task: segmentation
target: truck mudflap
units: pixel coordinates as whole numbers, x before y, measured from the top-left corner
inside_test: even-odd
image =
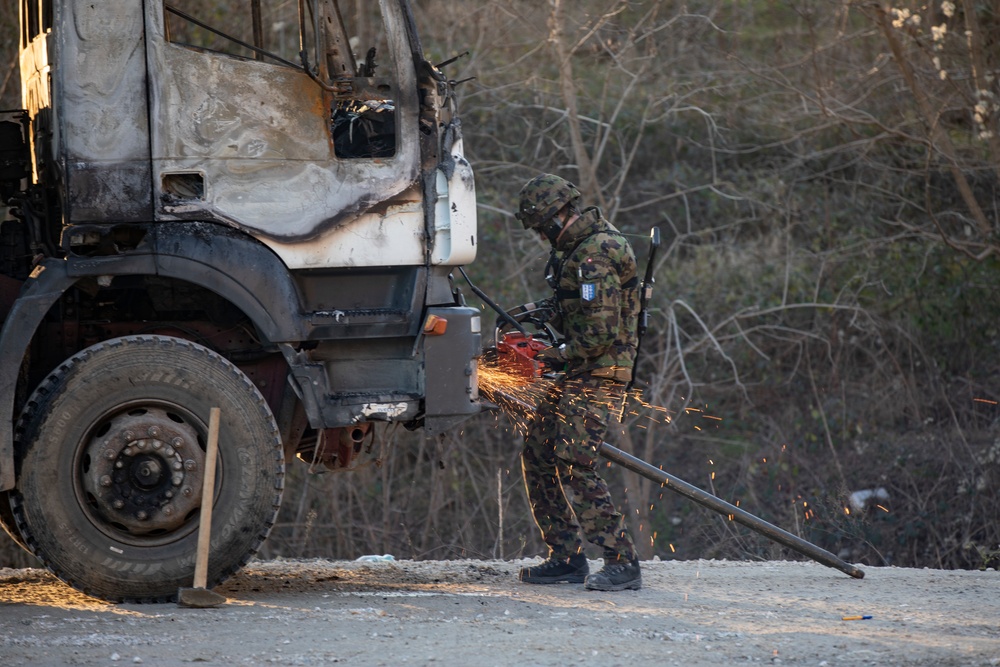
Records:
[[[424,426],[429,434],[436,434],[447,430],[482,410],[478,392],[478,359],[481,354],[481,317],[479,311],[470,307],[435,307],[429,309],[423,330],[425,363],[425,415]]]

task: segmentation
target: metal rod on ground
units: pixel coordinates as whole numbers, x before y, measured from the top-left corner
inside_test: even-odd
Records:
[[[189,589],[181,588],[178,593],[178,604],[182,606],[201,608],[214,607],[225,601],[225,597],[207,589],[208,558],[210,549],[211,522],[214,499],[215,474],[220,423],[220,408],[212,407],[210,411],[208,438],[207,442],[197,547],[193,587]]]
[[[864,577],[864,571],[845,562],[833,554],[708,493],[607,443],[603,443],[598,453],[606,459],[660,484],[664,487],[682,495],[741,524],[822,564],[839,570],[859,580]]]

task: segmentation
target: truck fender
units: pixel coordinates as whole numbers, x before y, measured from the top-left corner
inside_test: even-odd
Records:
[[[252,320],[263,337],[270,342],[298,341],[305,338],[306,321],[301,311],[299,294],[288,268],[270,248],[239,231],[218,224],[192,222],[188,223],[161,223],[152,225],[142,243],[134,250],[119,255],[87,257],[70,257],[67,261],[69,275],[79,278],[109,275],[155,275],[183,280],[208,289],[229,300]]]
[[[0,332],[0,492],[9,490],[15,486],[13,434],[15,394],[22,360],[40,324],[53,305],[79,280],[86,277],[125,275],[155,275],[184,280],[209,289],[227,299],[249,317],[265,340],[276,343],[306,339],[307,320],[301,311],[299,295],[287,268],[271,250],[257,241],[228,228],[214,225],[209,233],[192,233],[194,226],[206,223],[168,223],[153,226],[144,242],[136,249],[120,255],[43,260],[33,271],[13,305]]]
[[[20,295],[13,305],[0,332],[0,417],[0,492],[12,489],[15,483],[13,448],[14,397],[22,360],[36,330],[51,307],[77,280],[67,274],[65,261],[53,259],[45,259],[35,268],[23,287]]]

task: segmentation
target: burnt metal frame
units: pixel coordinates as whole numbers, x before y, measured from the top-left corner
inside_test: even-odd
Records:
[[[262,41],[260,9],[259,0],[254,0],[255,10],[253,21],[254,38],[259,46],[252,45],[209,25],[169,4],[164,3],[164,10],[180,18],[249,50],[254,53],[257,60],[263,60],[264,57],[272,59],[280,63],[296,69],[303,69],[302,65],[291,62],[260,47]],[[191,48],[203,48],[188,44],[182,44]]]

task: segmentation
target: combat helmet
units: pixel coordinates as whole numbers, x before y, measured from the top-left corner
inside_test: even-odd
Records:
[[[580,199],[581,194],[574,184],[554,174],[543,174],[533,178],[522,187],[519,196],[520,204],[515,216],[522,224],[526,230],[535,230],[540,232],[553,243],[561,230],[563,225],[553,217],[567,205],[574,204]]]

